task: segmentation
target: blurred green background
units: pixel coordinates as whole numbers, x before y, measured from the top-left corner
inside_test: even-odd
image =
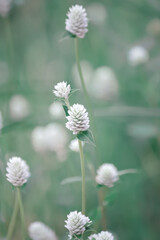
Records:
[[[81,211],[81,184],[76,182],[69,184],[61,185],[62,180],[74,176],[80,176],[80,167],[79,154],[70,150],[68,146],[70,142],[74,137],[69,131],[65,130],[65,140],[58,152],[54,150],[35,150],[32,137],[34,129],[38,126],[45,126],[51,123],[57,123],[65,127],[65,118],[54,117],[48,110],[54,99],[52,92],[54,85],[60,81],[66,81],[71,84],[71,88],[78,88],[78,80],[73,73],[73,66],[75,62],[73,39],[64,39],[66,13],[72,4],[83,4],[89,14],[89,31],[84,39],[79,41],[80,58],[89,64],[89,78],[88,89],[92,88],[92,84],[97,68],[104,66],[111,68],[116,78],[113,88],[114,96],[95,97],[91,92],[91,99],[95,114],[99,156],[97,160],[94,147],[86,144],[84,148],[85,152],[86,168],[87,177],[92,178],[87,183],[87,213],[93,221],[97,222],[96,228],[100,231],[99,217],[97,211],[98,204],[96,187],[90,171],[91,166],[95,171],[104,162],[113,163],[119,170],[128,169],[139,169],[138,174],[123,175],[115,187],[106,191],[107,217],[108,230],[114,233],[118,240],[160,240],[160,114],[160,22],[154,20],[160,16],[160,0],[107,0],[91,1],[31,0],[21,1],[14,1],[8,15],[0,17],[0,109],[3,120],[3,126],[0,137],[0,239],[5,237],[12,212],[14,192],[10,184],[6,181],[5,174],[6,163],[11,156],[21,156],[29,165],[32,176],[23,190],[23,199],[27,226],[34,221],[41,221],[53,228],[60,239],[66,239],[66,230],[63,225],[68,213],[73,210]],[[129,62],[127,56],[129,49],[136,45],[140,45],[147,49],[149,56],[149,60],[136,66],[132,66]],[[85,103],[82,91],[78,91],[70,99],[71,103]],[[19,222],[17,220],[17,228],[13,239],[20,239],[18,228]],[[20,97],[14,105],[13,96],[20,95]],[[15,107],[24,100],[22,107]]]

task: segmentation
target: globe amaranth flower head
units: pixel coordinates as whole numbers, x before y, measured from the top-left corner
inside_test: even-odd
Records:
[[[7,164],[7,168],[6,169],[7,172],[6,176],[8,181],[14,186],[21,186],[27,182],[29,177],[30,177],[30,173],[29,168],[25,161],[23,160],[19,157],[14,157],[10,158]]]
[[[71,89],[70,85],[67,85],[67,82],[66,82],[62,81],[64,82],[60,82],[55,85],[53,92],[55,96],[61,98],[68,99]]]
[[[89,240],[114,240],[114,238],[112,234],[113,233],[111,233],[107,231],[103,231],[97,234],[93,234],[88,237]]]
[[[64,226],[68,229],[69,233],[69,237],[72,238],[73,235],[80,235],[84,233],[85,231],[91,224],[92,223],[89,218],[82,214],[81,212],[73,211],[74,212],[70,212],[68,216],[67,214],[67,220],[65,221],[66,225]]]
[[[117,169],[113,164],[105,163],[101,165],[97,171],[96,180],[97,183],[103,185],[110,187],[113,187],[114,183],[115,182],[119,180],[119,174]]]
[[[57,238],[55,232],[43,223],[41,222],[35,222],[31,223],[28,229],[29,235],[32,240],[57,240]]]
[[[66,117],[68,121],[66,124],[66,127],[71,131],[73,131],[73,134],[76,134],[80,132],[81,131],[86,131],[90,127],[89,122],[88,112],[86,110],[83,105],[79,104],[74,104],[73,107],[72,105],[68,111],[69,116]]]
[[[84,38],[85,35],[88,31],[88,20],[86,10],[82,7],[84,6],[79,5],[75,5],[70,8],[68,14],[67,12],[67,17],[68,17],[65,22],[66,24],[66,30],[71,33],[75,35],[79,38]]]

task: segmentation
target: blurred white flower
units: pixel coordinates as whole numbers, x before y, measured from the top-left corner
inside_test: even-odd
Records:
[[[84,38],[85,35],[88,31],[88,20],[86,10],[82,7],[84,6],[77,5],[70,7],[68,14],[67,12],[67,17],[68,17],[65,22],[66,24],[66,30],[77,36],[79,38]]]
[[[97,235],[99,234],[93,234],[89,236],[88,239],[91,240],[96,240],[97,239]]]
[[[149,33],[156,36],[159,35],[160,35],[160,18],[156,18],[152,19],[148,24],[147,27],[148,34]]]
[[[83,74],[85,77],[85,82],[87,86],[89,92],[90,89],[90,86],[92,81],[93,73],[93,69],[91,64],[87,61],[81,61],[81,66]],[[72,76],[75,83],[78,88],[81,88],[81,83],[79,75],[77,68],[77,66],[75,63],[72,68]]]
[[[7,173],[6,176],[8,181],[14,185],[12,186],[21,186],[28,181],[29,176],[30,178],[30,173],[29,168],[25,161],[23,160],[19,157],[13,157],[11,158],[10,158],[7,164],[7,168],[6,169]]]
[[[61,98],[68,99],[71,89],[70,85],[67,85],[67,82],[63,82],[65,81],[57,83],[54,87],[55,89],[54,88],[53,92],[55,96]]]
[[[155,138],[157,135],[158,137],[159,131],[156,125],[154,124],[149,123],[144,121],[140,122],[136,121],[138,122],[130,123],[127,127],[127,133],[132,137],[138,139],[142,139],[140,140],[144,139]]]
[[[29,235],[32,240],[57,240],[57,237],[54,231],[48,227],[48,226],[41,222],[34,222],[30,224],[28,229]]]
[[[27,100],[21,95],[14,95],[11,99],[9,103],[10,113],[11,118],[16,121],[21,120],[26,117],[28,116],[30,110],[30,106]]]
[[[94,97],[101,100],[111,100],[117,97],[118,93],[118,82],[116,77],[115,74],[111,68],[104,66],[103,66],[96,69],[93,75],[93,81],[91,87],[91,92]]]
[[[34,150],[38,152],[42,152],[46,150],[45,135],[44,136],[45,131],[45,127],[37,126],[39,127],[37,127],[32,131],[31,135],[31,139]]]
[[[7,16],[11,8],[11,4],[12,0],[0,0],[0,16],[5,17]]]
[[[140,64],[142,64],[148,61],[149,57],[149,55],[147,49],[146,49],[142,46],[135,46],[131,48],[128,52],[128,62],[131,64],[129,65],[136,66]]]
[[[117,169],[113,164],[105,163],[101,165],[97,171],[96,180],[97,183],[103,185],[110,187],[113,187],[114,183],[119,180],[119,174]]]
[[[88,112],[86,110],[83,105],[79,104],[74,104],[73,107],[72,105],[68,111],[69,116],[66,117],[68,121],[66,124],[66,127],[71,131],[73,131],[73,134],[76,134],[80,132],[81,131],[86,131],[90,127],[89,122]]]
[[[62,104],[59,102],[56,102],[52,103],[49,107],[49,112],[51,116],[55,119],[63,119],[65,115],[64,112],[63,107],[62,109]]]
[[[40,126],[35,128],[32,132],[31,137],[32,143],[34,150],[38,152],[51,151],[55,152],[58,156],[60,160],[61,160],[65,159],[66,155],[66,147],[68,140],[68,136],[66,131],[64,127],[57,123],[51,123],[53,124],[49,124],[43,127]]]
[[[88,17],[90,21],[94,24],[98,25],[102,25],[105,21],[107,16],[107,13],[104,5],[100,3],[93,3],[91,4],[87,7],[87,9]]]
[[[72,235],[80,235],[84,233],[87,227],[88,228],[91,224],[92,223],[89,218],[84,215],[80,212],[74,211],[75,212],[70,212],[69,216],[68,214],[67,216],[67,220],[64,222],[66,223],[65,227],[67,228],[69,232],[69,236],[72,237]]]
[[[78,139],[76,138],[77,139],[72,140],[69,145],[69,147],[72,151],[77,152],[79,152],[79,148]],[[84,146],[84,142],[82,142],[82,146]]]
[[[3,120],[1,112],[0,113],[0,131],[3,127]]]

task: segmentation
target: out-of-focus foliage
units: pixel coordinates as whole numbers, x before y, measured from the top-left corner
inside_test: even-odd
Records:
[[[160,232],[160,177],[160,112],[159,108],[160,104],[160,18],[160,0],[104,0],[94,1],[88,0],[76,2],[85,6],[89,14],[89,31],[84,39],[80,41],[80,57],[90,67],[85,66],[84,73],[87,79],[93,106],[95,112],[99,154],[96,158],[94,146],[85,144],[86,173],[88,178],[87,185],[87,214],[94,220],[99,219],[97,192],[90,169],[96,169],[104,162],[112,163],[120,170],[134,168],[139,170],[138,174],[124,175],[114,188],[107,190],[106,202],[107,206],[107,225],[109,230],[116,234],[118,240],[159,240]],[[80,88],[77,78],[73,72],[75,62],[74,51],[74,39],[63,39],[65,30],[65,20],[68,9],[75,1],[71,0],[30,0],[14,2],[7,16],[0,16],[0,109],[3,120],[3,127],[0,134],[0,239],[5,238],[13,207],[13,193],[12,188],[5,178],[5,171],[6,163],[11,156],[19,156],[27,161],[32,175],[28,183],[23,189],[23,199],[27,226],[34,221],[41,221],[53,228],[60,239],[66,239],[66,231],[64,227],[65,216],[72,210],[81,210],[81,183],[77,181],[69,184],[61,184],[63,179],[80,176],[80,163],[78,153],[71,151],[68,146],[74,136],[65,129],[65,141],[61,141],[60,137],[55,138],[61,145],[60,151],[51,146],[54,135],[50,129],[46,135],[46,140],[51,144],[40,151],[35,150],[33,143],[33,130],[38,127],[47,128],[52,123],[61,124],[64,128],[65,120],[63,116],[57,119],[49,110],[49,106],[53,103],[53,86],[60,81],[66,81],[71,84],[72,88]],[[94,95],[93,85],[97,86],[95,78],[98,68],[105,66],[112,70],[114,75],[114,84],[109,78],[103,81],[110,84],[105,86],[107,95],[101,94],[103,89],[99,89],[101,95],[97,99]],[[138,45],[143,46],[149,53],[149,60],[137,66],[131,66],[127,58],[129,49]],[[70,97],[71,103],[85,103],[82,91],[77,91]],[[18,221],[14,239],[19,240]],[[14,104],[13,97],[20,97],[19,103]],[[37,137],[41,142],[43,135],[39,130]],[[100,229],[100,225],[96,225],[96,229]],[[123,111],[126,106],[128,111]]]

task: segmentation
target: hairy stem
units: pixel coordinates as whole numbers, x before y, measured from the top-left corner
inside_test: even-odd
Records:
[[[80,153],[81,167],[82,183],[82,214],[85,214],[85,204],[86,206],[85,200],[86,202],[85,197],[85,170],[84,157],[82,143],[78,138],[78,140]]]
[[[104,198],[103,189],[99,189],[98,195],[99,199],[99,203],[101,210],[101,219],[102,229],[105,230],[107,229],[106,213],[106,211],[103,201],[104,203]]]

